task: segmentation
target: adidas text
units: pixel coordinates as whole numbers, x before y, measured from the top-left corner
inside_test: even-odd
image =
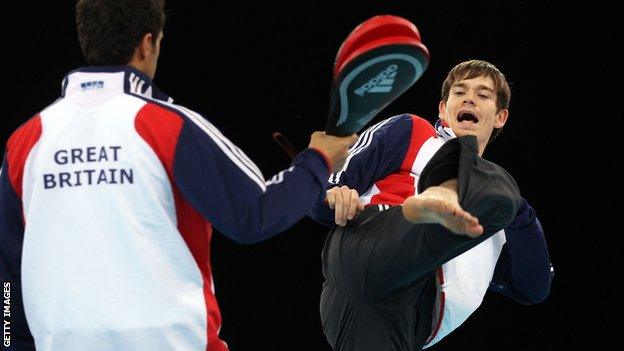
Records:
[[[396,64],[392,64],[382,71],[376,76],[360,87],[353,92],[360,96],[364,96],[365,93],[386,93],[391,91],[393,82],[396,75],[398,66]]]

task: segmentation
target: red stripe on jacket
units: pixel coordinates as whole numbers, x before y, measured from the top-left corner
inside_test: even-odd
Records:
[[[204,284],[203,288],[207,315],[207,350],[216,351],[228,351],[227,345],[219,339],[218,332],[221,326],[221,317],[216,298],[212,290],[212,279],[210,263],[210,243],[212,231],[211,224],[202,217],[182,196],[174,180],[173,168],[177,142],[184,123],[184,118],[174,112],[152,103],[147,103],[137,114],[135,121],[135,127],[140,136],[149,144],[159,158],[165,169],[172,187],[176,210],[178,229],[190,250],[202,274]]]
[[[37,114],[14,132],[7,142],[7,153],[8,175],[10,183],[21,202],[22,199],[23,189],[23,174],[26,161],[31,151],[40,138],[42,133],[41,116]],[[25,217],[22,213],[24,224],[25,222]]]
[[[437,135],[434,129],[428,121],[416,115],[410,115],[412,119],[412,131],[407,151],[399,170],[376,182],[375,186],[379,189],[380,193],[373,196],[369,205],[379,204],[398,205],[402,204],[406,198],[415,194],[414,178],[411,174],[411,170],[417,156],[422,146],[428,139]]]

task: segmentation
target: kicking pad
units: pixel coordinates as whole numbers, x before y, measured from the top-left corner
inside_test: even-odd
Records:
[[[414,24],[402,17],[384,15],[374,17],[362,23],[353,30],[341,46],[335,60],[328,118],[326,130],[329,135],[344,136],[358,132],[384,108],[402,94],[422,76],[429,62],[429,54],[427,48],[421,43],[419,31]]]

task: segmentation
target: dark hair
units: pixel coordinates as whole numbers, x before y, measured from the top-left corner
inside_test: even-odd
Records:
[[[505,76],[492,64],[488,62],[479,60],[469,60],[456,65],[448,74],[442,86],[441,97],[442,101],[447,101],[451,87],[456,83],[465,79],[471,79],[484,76],[490,77],[493,81],[497,99],[496,98],[497,113],[504,109],[508,109],[511,96],[510,88]],[[502,128],[494,128],[490,137],[490,141],[494,140],[498,134],[502,131]]]
[[[76,23],[79,40],[83,54],[89,65],[125,65],[131,61],[134,52],[146,33],[152,33],[154,45],[159,34],[163,30],[165,23],[164,0],[79,0],[76,5]]]

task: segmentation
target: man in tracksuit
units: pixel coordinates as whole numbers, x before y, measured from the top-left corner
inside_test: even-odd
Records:
[[[384,120],[365,131],[352,148],[343,169],[332,175],[326,201],[318,201],[312,216],[321,222],[338,224],[329,233],[322,255],[325,281],[320,306],[324,333],[334,350],[416,350],[433,345],[461,324],[480,304],[488,288],[504,294],[523,304],[533,304],[545,299],[549,291],[552,273],[543,231],[534,211],[522,197],[514,180],[502,167],[481,158],[487,144],[496,136],[507,121],[510,91],[504,76],[493,64],[472,59],[457,65],[448,75],[443,85],[436,129],[419,116],[404,114]]]

